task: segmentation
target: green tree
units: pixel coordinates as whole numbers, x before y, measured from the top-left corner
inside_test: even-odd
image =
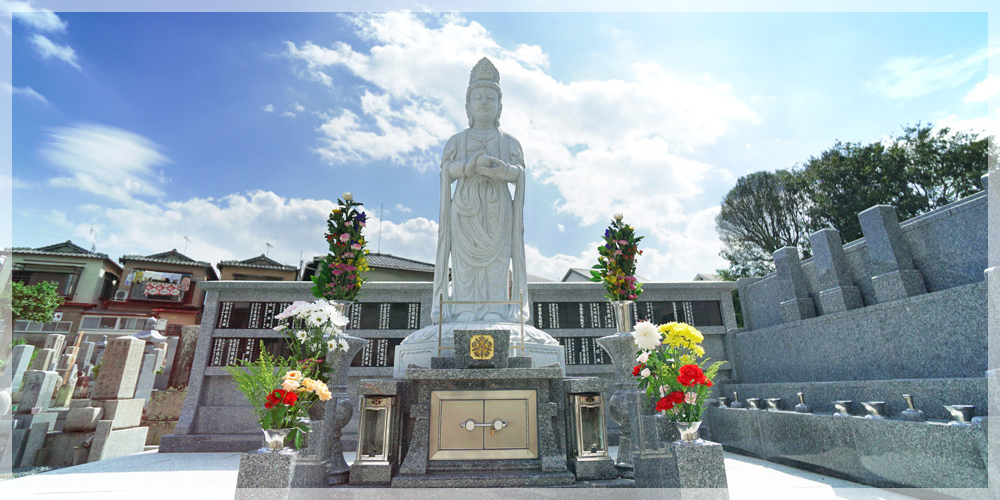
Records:
[[[796,182],[796,173],[780,170],[776,172],[761,171],[749,174],[738,179],[736,184],[723,199],[719,213],[716,218],[717,230],[724,245],[720,255],[729,261],[730,268],[719,273],[734,278],[745,276],[761,276],[773,271],[773,253],[784,246],[795,246],[807,251],[808,245],[806,234],[807,221],[805,217],[806,201],[800,190],[801,183]]]
[[[15,281],[11,286],[11,309],[14,320],[22,320],[46,323],[51,322],[56,308],[63,304],[64,298],[58,294],[56,283],[42,282],[32,286],[28,286]]]
[[[863,236],[856,214],[877,204],[887,204],[895,207],[900,220],[904,220],[965,197],[980,189],[979,178],[987,169],[989,148],[988,139],[964,132],[952,132],[946,127],[935,132],[931,124],[903,127],[903,134],[891,140],[866,144],[836,142],[833,147],[808,160],[796,180],[809,202],[806,212],[810,232],[829,226],[838,229],[844,242],[848,242]]]

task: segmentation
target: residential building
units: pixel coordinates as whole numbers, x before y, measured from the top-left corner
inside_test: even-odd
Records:
[[[221,280],[252,281],[297,281],[299,267],[284,265],[262,254],[259,256],[240,261],[232,260],[218,262],[217,266]]]
[[[86,312],[104,307],[104,301],[111,299],[122,275],[123,269],[105,254],[88,250],[68,241],[37,248],[13,248],[9,262],[11,281],[32,285],[43,282],[56,283],[58,292],[66,301],[55,311],[55,320],[49,323],[41,323],[26,321],[16,321],[14,325],[14,338],[23,338],[33,345],[42,346],[46,334],[55,333],[71,335],[78,331]]]
[[[189,258],[174,249],[170,251],[146,256],[136,255],[124,255],[119,260],[123,266],[122,276],[112,297],[104,302],[104,310],[88,312],[81,323],[80,334],[87,336],[113,336],[134,334],[143,328],[144,320],[150,317],[157,318],[156,330],[166,335],[179,335],[182,326],[199,324],[204,300],[204,291],[196,285],[201,282],[218,280],[218,276],[211,264]]]

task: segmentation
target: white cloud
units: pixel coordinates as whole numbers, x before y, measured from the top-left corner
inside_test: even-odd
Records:
[[[589,268],[596,263],[596,254],[591,250],[599,245],[596,241],[587,245],[585,250],[578,255],[558,254],[551,256],[543,255],[537,247],[529,243],[525,245],[525,252],[527,273],[557,281],[561,279],[569,268]]]
[[[7,19],[15,18],[23,24],[37,31],[50,32],[64,32],[66,29],[66,23],[50,10],[43,8],[35,8],[28,2],[4,0],[0,0],[0,10]]]
[[[614,211],[624,211],[628,221],[649,237],[643,244],[662,249],[672,246],[671,238],[702,242],[702,235],[710,235],[708,248],[698,249],[699,267],[715,265],[718,243],[713,221],[705,221],[700,211],[717,201],[699,199],[708,184],[733,177],[727,170],[691,158],[692,154],[716,143],[736,127],[760,122],[756,113],[725,84],[706,74],[677,74],[653,62],[635,62],[628,74],[603,80],[561,81],[548,74],[548,57],[542,47],[519,45],[511,49],[501,46],[482,25],[452,14],[434,16],[398,13],[355,15],[352,19],[367,48],[357,49],[340,41],[326,48],[310,42],[286,42],[286,55],[302,78],[332,88],[347,74],[367,84],[356,107],[332,110],[322,116],[316,152],[329,164],[348,164],[382,160],[424,171],[437,168],[439,149],[446,139],[468,125],[463,101],[471,67],[486,55],[500,70],[503,93],[502,127],[520,140],[524,148],[528,170],[536,182],[556,187],[560,195],[551,203],[557,212],[574,216],[584,226],[606,221]],[[561,277],[570,263],[579,263],[581,258],[561,255],[546,257],[535,251],[533,274]],[[661,273],[679,273],[665,261],[655,266]],[[691,233],[699,223],[707,224],[704,233]]]
[[[557,224],[557,228],[559,232],[565,232],[566,230],[564,225],[562,224]]]
[[[960,119],[954,114],[942,116],[938,117],[935,123],[935,131],[946,127],[954,131],[960,131],[976,133],[982,136],[991,135],[996,137],[1000,137],[1000,108],[995,108],[986,116],[968,119]]]
[[[77,57],[73,48],[66,45],[60,45],[39,34],[34,34],[30,40],[36,50],[43,59],[55,58],[64,62],[80,70],[81,68],[77,61]]]
[[[43,144],[39,151],[40,155],[53,165],[70,176],[51,178],[50,184],[57,187],[67,187],[89,192],[124,202],[131,201],[137,196],[162,196],[163,192],[156,187],[158,176],[162,178],[162,174],[154,172],[153,167],[167,163],[169,159],[159,152],[160,147],[145,137],[113,127],[85,123],[55,130],[49,134],[49,141]]]
[[[966,83],[978,74],[986,71],[988,58],[1000,49],[983,48],[962,54],[952,54],[935,58],[912,56],[890,58],[877,70],[873,79],[867,83],[867,88],[871,91],[893,99],[905,99],[919,97],[941,89],[957,87]]]
[[[328,251],[323,236],[326,230],[326,217],[336,204],[330,200],[286,198],[269,191],[258,190],[252,192],[228,195],[221,198],[195,198],[179,201],[149,203],[137,200],[125,206],[112,208],[89,205],[70,215],[55,212],[43,215],[46,221],[66,232],[69,238],[88,240],[90,228],[95,227],[101,235],[97,250],[113,255],[138,254],[146,255],[176,248],[183,251],[185,235],[192,240],[186,253],[189,257],[215,264],[221,260],[244,259],[266,252],[264,241],[274,244],[268,256],[289,265],[298,265],[300,256],[307,261]],[[364,234],[371,252],[377,249],[381,224],[381,248],[383,252],[427,262],[434,262],[437,234],[437,223],[424,218],[415,218],[399,223],[383,222],[370,215]]]
[[[966,96],[964,101],[968,103],[987,102],[989,98],[1000,93],[1000,77],[988,77],[977,84]]]
[[[410,213],[412,212],[412,208],[405,206],[401,204],[397,204],[396,206],[396,210],[402,213]]]
[[[274,108],[273,104],[268,104],[262,107],[262,109],[266,112],[270,113],[274,112],[275,108]]]
[[[10,84],[6,82],[0,82],[0,87],[14,95],[18,95],[26,97],[26,98],[36,100],[45,104],[48,104],[47,99],[42,95],[34,90],[30,86],[22,87],[14,87]]]

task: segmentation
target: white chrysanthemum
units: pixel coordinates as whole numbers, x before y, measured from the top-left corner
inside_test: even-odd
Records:
[[[300,341],[305,341],[307,338],[307,333],[304,331],[300,330],[295,333],[296,338]]]
[[[285,329],[286,327],[286,325],[279,325],[275,327],[272,329],[276,331],[281,331]]]
[[[349,345],[346,340],[340,338],[339,342],[339,346],[341,350],[346,351],[349,349]]]
[[[660,345],[660,335],[657,327],[648,321],[637,322],[635,326],[634,339],[637,346],[644,351],[649,351],[654,349]]]
[[[650,353],[649,351],[644,351],[637,357],[636,361],[639,363],[644,364],[648,362],[648,360]]]
[[[327,343],[327,349],[330,350],[334,350],[336,349],[338,344],[335,340],[328,340]]]

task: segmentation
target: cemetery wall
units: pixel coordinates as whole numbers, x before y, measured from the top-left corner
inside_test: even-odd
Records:
[[[313,300],[308,282],[222,282],[200,283],[207,291],[203,320],[194,356],[185,404],[175,434],[161,438],[161,451],[235,451],[259,447],[259,428],[245,399],[237,390],[223,367],[243,359],[252,360],[259,356],[261,340],[269,353],[286,354],[282,336],[271,329],[277,324],[273,317],[294,300]],[[565,347],[566,376],[597,376],[612,382],[614,370],[607,355],[594,341],[616,331],[612,312],[601,285],[596,283],[529,283],[532,306],[530,324],[548,333]],[[351,323],[345,333],[370,340],[369,344],[353,359],[348,378],[348,394],[354,394],[360,379],[392,378],[395,347],[410,333],[431,324],[432,283],[426,282],[368,282],[358,302],[348,310]],[[726,332],[736,326],[731,293],[734,287],[733,282],[690,282],[685,283],[648,283],[636,306],[637,319],[652,318],[658,323],[677,320],[692,323],[704,333],[707,355],[714,360],[729,359]],[[349,447],[358,428],[356,414],[344,430],[344,440]],[[727,364],[720,372],[719,379],[730,377],[730,370]]]

